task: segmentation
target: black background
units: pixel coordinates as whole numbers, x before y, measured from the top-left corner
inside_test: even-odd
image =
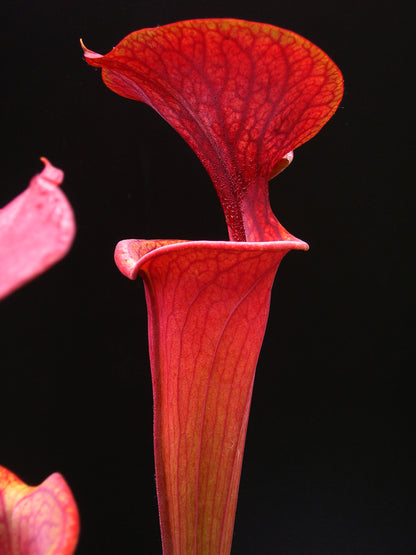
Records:
[[[146,312],[142,284],[129,281],[118,272],[112,259],[116,241],[126,238],[226,239],[226,230],[218,200],[203,167],[182,139],[149,107],[114,95],[103,85],[99,72],[85,64],[78,41],[81,36],[89,48],[105,54],[131,31],[186,19],[205,17],[233,17],[269,23],[298,32],[325,50],[343,71],[346,91],[340,109],[317,137],[296,151],[294,164],[271,184],[271,205],[283,225],[312,246],[308,253],[290,253],[280,266],[274,290],[269,325],[259,363],[247,439],[233,547],[234,554],[395,555],[415,552],[411,449],[414,439],[412,420],[413,393],[411,388],[414,299],[412,274],[414,177],[410,170],[412,115],[410,11],[404,2],[303,0],[280,2],[239,0],[183,2],[141,0],[38,2],[2,0],[2,17],[2,133],[0,206],[16,196],[42,167],[38,157],[46,156],[66,173],[63,188],[75,209],[78,227],[76,242],[67,258],[41,277],[3,301],[0,311],[0,462],[30,484],[39,483],[55,470],[64,474],[78,502],[83,527],[77,554],[160,554],[160,546],[153,466],[151,388],[146,331]]]

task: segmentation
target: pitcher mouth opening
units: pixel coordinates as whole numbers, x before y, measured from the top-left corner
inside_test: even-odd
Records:
[[[183,251],[194,249],[218,249],[224,252],[236,251],[255,252],[288,252],[292,250],[299,250],[306,251],[310,248],[307,243],[299,239],[294,238],[293,240],[258,242],[218,241],[209,241],[205,240],[199,241],[175,240],[147,240],[129,239],[120,241],[116,247],[114,255],[115,263],[122,274],[132,280],[136,279],[140,269],[149,259],[164,253]]]

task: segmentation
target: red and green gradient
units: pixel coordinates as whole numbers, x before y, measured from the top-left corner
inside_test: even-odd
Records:
[[[282,258],[290,249],[306,249],[306,244],[295,240],[264,243],[230,242],[167,242],[130,240],[119,243],[116,250],[116,261],[120,270],[133,280],[139,273],[144,280],[149,316],[149,341],[154,393],[154,436],[157,485],[164,554],[225,554],[230,552],[240,476],[255,370],[268,317],[271,290],[277,268]]]
[[[130,279],[143,278],[148,308],[149,340],[154,400],[154,440],[157,487],[164,554],[226,554],[230,552],[241,468],[254,376],[268,316],[271,290],[277,268],[284,255],[292,249],[307,250],[307,244],[297,239],[282,227],[271,210],[267,183],[292,161],[293,150],[314,136],[334,113],[342,97],[343,87],[341,72],[324,52],[295,33],[264,24],[228,19],[186,21],[131,33],[104,57],[84,48],[85,58],[90,65],[100,67],[106,85],[120,95],[149,104],[177,130],[193,149],[209,173],[222,204],[230,238],[230,242],[156,240],[126,240],[117,245],[115,257],[119,269]]]

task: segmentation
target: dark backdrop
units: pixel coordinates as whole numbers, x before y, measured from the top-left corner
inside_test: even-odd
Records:
[[[79,504],[82,526],[78,555],[160,554],[160,547],[153,466],[151,388],[146,331],[146,312],[142,284],[130,282],[117,271],[112,258],[116,241],[126,238],[226,239],[226,231],[217,197],[202,166],[183,140],[149,107],[120,98],[105,88],[98,72],[85,64],[78,41],[81,36],[89,48],[105,54],[129,32],[184,19],[204,17],[233,17],[266,22],[299,32],[325,50],[344,72],[346,90],[340,109],[317,137],[296,151],[293,165],[271,184],[272,207],[284,226],[311,245],[309,253],[292,253],[283,261],[275,284],[270,320],[258,368],[244,462],[233,549],[233,554],[396,555],[416,552],[413,532],[414,498],[410,490],[412,430],[411,351],[414,297],[411,285],[412,229],[414,176],[409,176],[411,115],[407,52],[411,49],[410,17],[404,2],[303,0],[283,2],[237,0],[186,2],[135,0],[69,2],[2,0],[2,133],[0,206],[24,189],[31,176],[42,168],[38,157],[45,156],[65,171],[64,189],[74,207],[78,225],[76,241],[68,257],[40,278],[3,301],[0,310],[1,341],[0,400],[0,463],[34,485],[56,470],[64,474]]]

